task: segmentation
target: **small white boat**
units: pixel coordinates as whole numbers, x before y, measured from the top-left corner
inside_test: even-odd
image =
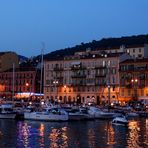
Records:
[[[0,105],[0,119],[15,119],[16,115],[16,112],[14,111],[13,104],[9,104],[8,103]]]
[[[106,110],[106,112],[99,109],[100,108],[95,107],[91,107],[88,109],[88,113],[93,116],[95,117],[93,118],[106,119],[113,119],[115,117],[116,113],[108,112]]]
[[[32,120],[36,120],[51,121],[67,121],[68,119],[68,113],[64,110],[60,108],[46,108],[48,109],[44,109],[43,111],[36,112],[38,111],[29,112],[25,112],[24,115],[24,119]]]
[[[121,117],[116,117],[112,120],[112,124],[118,125],[122,125],[127,126],[128,125],[128,121],[125,116],[119,116]]]

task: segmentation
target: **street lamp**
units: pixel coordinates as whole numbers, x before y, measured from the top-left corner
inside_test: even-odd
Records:
[[[27,92],[29,92],[29,95],[27,100],[31,101],[31,88],[29,83],[27,81],[26,84],[25,84],[27,88]],[[31,103],[33,102],[29,102],[29,105],[33,104]],[[29,89],[29,87],[30,87],[30,88]],[[27,102],[28,104],[28,101]]]
[[[136,98],[137,100],[137,89],[138,79],[134,78],[136,79],[132,79],[131,81],[134,91],[133,95],[135,96],[133,96],[135,100]]]
[[[59,82],[56,80],[54,80],[53,83],[55,85],[56,95],[56,99],[58,102],[58,87],[57,86]]]
[[[68,86],[64,85],[64,93],[65,91],[64,103],[68,102],[67,101],[66,89],[67,87]]]

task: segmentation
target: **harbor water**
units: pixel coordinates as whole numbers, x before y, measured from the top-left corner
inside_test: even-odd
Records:
[[[144,118],[138,118],[136,119],[130,119],[127,127],[119,125],[112,125],[111,121],[105,120],[83,121],[59,122],[53,122],[31,121],[19,121],[7,119],[0,119],[0,148],[115,148],[125,148],[123,147],[132,148],[144,148],[148,147],[148,119]]]

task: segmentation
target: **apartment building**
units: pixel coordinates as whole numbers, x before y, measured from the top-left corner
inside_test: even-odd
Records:
[[[134,60],[136,58],[140,59],[144,58],[148,58],[148,44],[143,44],[145,45],[133,45],[125,47],[125,51],[130,55],[131,55],[131,56]]]
[[[126,60],[120,63],[120,72],[119,70],[120,76],[120,95],[119,97],[121,101],[137,100],[141,97],[145,97],[148,96],[148,58],[144,58],[146,59],[132,59]]]
[[[29,93],[29,94],[33,92],[39,92],[40,86],[40,73],[34,68],[16,68],[14,72],[13,69],[8,70],[3,72],[0,72],[0,97],[6,98],[10,98],[14,97],[13,95],[17,96],[15,95],[18,93]]]
[[[86,52],[81,52],[77,53],[73,56],[71,56],[63,57],[63,59],[59,59],[51,60],[49,59],[45,61],[44,66],[44,94],[45,98],[49,99],[54,100],[56,99],[57,101],[66,103],[67,102],[74,102],[81,103],[94,102],[98,104],[104,102],[113,101],[117,101],[119,96],[119,62],[123,60],[123,57],[129,57],[128,55],[116,53],[105,54],[95,53],[87,50]]]
[[[131,58],[135,59],[136,58],[140,59],[144,58],[148,58],[148,44],[143,44],[139,45],[122,45],[118,47],[106,48],[100,49],[96,49],[100,51],[99,52],[114,53],[126,53],[130,55],[131,57]]]

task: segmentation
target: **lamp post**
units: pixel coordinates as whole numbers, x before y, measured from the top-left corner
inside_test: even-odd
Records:
[[[28,98],[30,102],[31,92],[31,88],[29,83],[27,81],[26,84],[25,84],[27,88],[27,90],[29,93],[29,97]],[[29,105],[32,105],[30,103],[29,101]],[[29,89],[29,87],[30,87],[30,88]]]
[[[66,89],[67,87],[68,86],[64,85],[64,93],[65,91],[64,103],[68,102],[67,101]]]
[[[132,79],[131,81],[134,92],[133,93],[134,97],[133,95],[134,99],[137,99],[137,89],[138,79],[134,78],[136,79]]]
[[[56,95],[55,99],[58,101],[58,87],[57,86],[59,82],[56,80],[54,80],[53,83],[55,85]]]

